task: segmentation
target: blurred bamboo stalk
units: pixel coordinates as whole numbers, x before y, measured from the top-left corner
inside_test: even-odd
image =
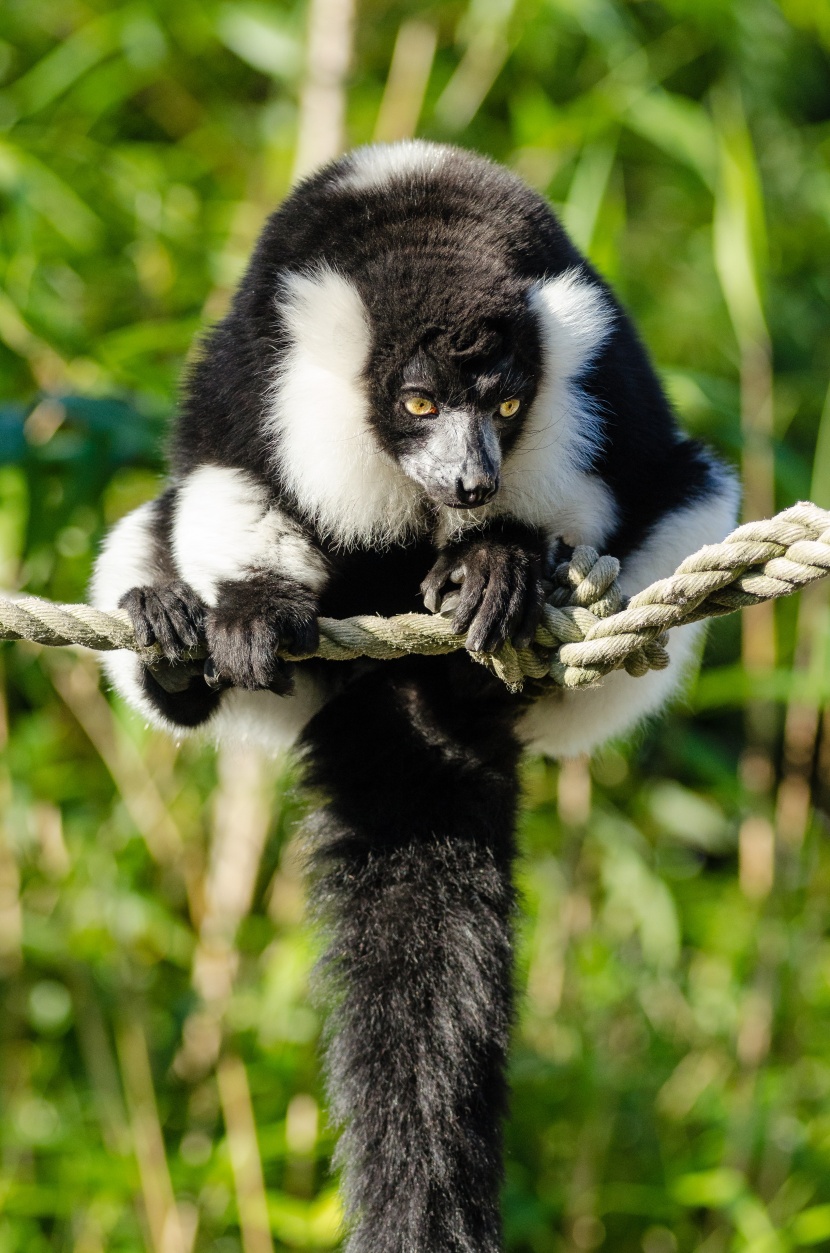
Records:
[[[45,662],[54,686],[98,753],[116,785],[131,819],[144,840],[153,859],[163,865],[183,865],[183,839],[137,747],[121,732],[110,707],[99,688],[99,671],[93,659],[76,652],[70,664],[50,654]]]
[[[812,795],[811,785],[817,744],[821,736],[821,712],[819,707],[791,699],[788,703],[784,727],[783,774],[776,801],[776,826],[784,842],[796,850],[803,842],[810,819]],[[830,618],[826,588],[813,588],[799,599],[794,657],[794,668],[812,671],[823,686],[826,641],[830,635]],[[813,460],[810,498],[823,507],[830,507],[830,388],[828,388],[819,423]]]
[[[106,1253],[106,1247],[104,1241],[104,1235],[101,1229],[101,1225],[93,1211],[89,1209],[83,1215],[78,1224],[79,1229],[73,1245],[73,1253]]]
[[[509,55],[508,28],[513,14],[514,0],[486,0],[488,2],[472,6],[465,16],[466,32],[461,36],[466,46],[453,74],[444,89],[435,106],[435,116],[441,125],[452,131],[461,131],[472,121],[502,70]]]
[[[229,1052],[220,1061],[217,1068],[217,1084],[227,1135],[228,1147],[235,1188],[240,1229],[245,1253],[273,1253],[267,1202],[261,1159],[258,1146],[255,1119],[246,1069],[240,1058]]]
[[[602,1177],[604,1164],[611,1140],[616,1110],[607,1108],[594,1110],[591,1116],[587,1118],[579,1137],[571,1175],[566,1186],[565,1206],[569,1238],[562,1242],[568,1253],[584,1253],[602,1244],[605,1237],[605,1228],[597,1213],[598,1184]]]
[[[174,1063],[175,1072],[188,1080],[199,1078],[215,1065],[219,1096],[226,1128],[244,1253],[273,1253],[262,1164],[257,1141],[255,1117],[245,1068],[242,1060],[229,1052],[220,1058],[224,1031],[224,1016],[240,960],[236,945],[237,930],[251,907],[262,854],[271,821],[271,801],[275,788],[275,765],[261,752],[248,746],[223,746],[219,751],[210,857],[204,887],[204,906],[193,963],[192,980],[203,1007],[190,1015],[183,1029],[183,1043]]]
[[[773,408],[772,349],[763,309],[761,269],[765,250],[762,196],[753,147],[738,94],[724,91],[714,95],[715,119],[719,146],[720,168],[714,208],[714,249],[717,272],[738,345],[741,395],[741,419],[743,438],[744,514],[749,519],[774,513]],[[747,614],[743,621],[749,622],[747,650],[751,661],[766,665],[775,658],[774,630],[762,616]]]
[[[716,268],[738,346],[743,447],[744,519],[771,516],[775,510],[775,473],[773,447],[773,393],[772,348],[762,302],[762,267],[765,255],[763,203],[753,145],[738,91],[725,89],[713,94],[713,105],[719,152],[719,175],[715,192],[713,235]],[[746,707],[747,747],[742,764],[742,776],[753,812],[746,817],[739,835],[740,884],[750,897],[761,898],[772,888],[776,856],[774,830],[768,814],[774,777],[772,755],[776,713],[770,703],[753,700]],[[771,602],[748,609],[742,616],[742,661],[749,674],[773,670],[776,662],[775,608]]]
[[[401,23],[396,38],[384,91],[379,108],[373,136],[374,142],[389,142],[412,137],[417,129],[432,68],[437,44],[437,32],[433,26],[419,19],[410,19]]]
[[[583,756],[563,759],[560,764],[557,787],[557,805],[559,817],[565,825],[573,827],[585,827],[590,819],[592,790],[588,756]]]
[[[222,1021],[238,966],[238,954],[235,943],[238,927],[250,909],[261,857],[271,820],[271,801],[275,786],[275,765],[255,748],[225,745],[218,752],[218,786],[214,796],[210,858],[203,890],[203,907],[191,978],[203,1006],[188,1017],[183,1030],[183,1044],[173,1066],[182,1077],[193,1078],[207,1072],[218,1060],[222,1041]]]
[[[777,792],[775,826],[780,839],[793,850],[799,848],[803,843],[810,817],[812,793],[811,784],[816,745],[820,726],[820,710],[818,705],[789,699],[784,724],[782,776]],[[812,594],[803,596],[798,612],[794,670],[815,672],[817,660],[821,664],[820,647],[827,633],[827,598],[822,589],[811,589]]]
[[[760,262],[765,248],[762,198],[752,142],[737,94],[722,92],[714,98],[720,154],[720,174],[715,196],[714,247],[717,271],[738,345],[743,449],[744,517],[749,520],[775,513],[775,495],[773,442],[773,395],[772,348],[762,304]],[[742,617],[744,662],[750,670],[773,668],[776,658],[774,607],[769,603],[747,611]]]
[[[186,1208],[184,1224],[176,1205],[158,1112],[146,1040],[141,1026],[134,1020],[127,1020],[117,1033],[117,1046],[133,1141],[138,1167],[144,1205],[153,1253],[191,1253],[196,1235],[196,1224],[191,1206]]]
[[[4,820],[0,825],[0,976],[6,976],[18,969],[22,962],[22,912],[20,898],[20,879],[18,866],[9,838],[8,822]],[[12,799],[12,786],[5,760],[9,734],[4,675],[0,668],[0,815],[8,814]]]
[[[285,1137],[287,1155],[283,1188],[294,1196],[312,1196],[314,1191],[315,1163],[314,1152],[319,1133],[319,1110],[316,1099],[308,1093],[299,1092],[290,1099],[286,1112]]]
[[[129,1148],[129,1131],[118,1076],[118,1070],[104,1018],[97,1000],[93,982],[84,967],[72,969],[68,979],[74,1007],[74,1017],[80,1050],[89,1078],[104,1145],[110,1153],[124,1154]]]
[[[293,181],[297,181],[342,152],[345,139],[346,81],[351,62],[355,11],[354,0],[309,0],[308,16],[306,67],[300,95],[297,144],[293,172]]]
[[[759,814],[750,814],[742,821],[739,832],[739,883],[744,895],[753,900],[760,900],[768,895],[773,886],[774,876],[775,834],[772,824],[766,816]]]
[[[30,807],[31,823],[40,849],[38,861],[39,866],[47,878],[57,881],[64,879],[71,869],[71,858],[65,842],[63,831],[63,815],[59,807],[47,801],[36,801]]]

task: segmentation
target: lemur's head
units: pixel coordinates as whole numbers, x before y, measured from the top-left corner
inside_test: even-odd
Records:
[[[451,264],[438,272],[396,275],[369,303],[375,342],[365,371],[370,400],[370,419],[382,445],[433,503],[461,510],[485,505],[499,490],[502,462],[519,436],[537,389],[541,368],[540,333],[530,305],[528,286],[510,275],[487,274],[487,284],[466,266],[463,276]]]
[[[241,324],[254,328],[257,349],[272,370],[264,422],[279,483],[334,545],[382,545],[420,532],[434,511],[447,533],[479,518],[446,514],[465,510],[503,512],[522,498],[524,507],[547,517],[549,485],[590,469],[601,436],[597,405],[577,387],[580,376],[602,348],[615,314],[601,285],[578,259],[544,202],[510,173],[481,159],[438,144],[374,148],[348,155],[302,184],[269,222],[236,305]]]

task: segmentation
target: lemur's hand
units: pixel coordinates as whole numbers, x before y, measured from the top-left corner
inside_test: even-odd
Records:
[[[163,656],[148,667],[153,677],[165,691],[176,694],[186,691],[202,672],[202,662],[184,659],[185,652],[199,643],[204,633],[206,606],[188,584],[179,579],[162,585],[140,585],[129,590],[119,599],[119,606],[127,611],[139,645],[146,648],[158,645]]]
[[[208,611],[206,625],[208,652],[204,673],[209,686],[219,688],[232,686],[251,690],[266,689],[285,695],[292,690],[293,682],[289,666],[275,654],[280,647],[295,653],[314,652],[319,640],[316,596],[294,581],[267,574],[261,574],[248,579],[228,581],[220,585],[217,605]]]
[[[513,533],[506,526],[498,531],[480,533],[471,539],[454,543],[444,548],[421,587],[426,607],[434,613],[439,609],[442,591],[448,583],[461,584],[452,622],[453,628],[458,633],[467,632],[466,648],[474,652],[494,652],[509,638],[518,647],[525,647],[532,641],[543,605],[542,572],[542,539],[533,532]]]
[[[158,644],[166,661],[173,663],[181,660],[187,650],[197,645],[204,632],[206,607],[190,586],[181,579],[157,586],[149,585],[136,586],[124,594],[117,603],[128,612],[139,645],[146,648]]]

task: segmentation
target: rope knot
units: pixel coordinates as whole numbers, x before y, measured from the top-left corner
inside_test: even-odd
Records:
[[[537,690],[550,686],[588,686],[596,683],[619,662],[607,665],[569,666],[561,662],[560,651],[563,645],[577,644],[585,640],[603,620],[620,612],[625,606],[625,599],[617,582],[621,563],[611,555],[600,555],[593,547],[582,545],[575,548],[570,559],[555,568],[534,644],[530,648],[518,650],[506,642],[494,657],[481,659],[513,690],[520,691],[529,678]],[[669,663],[665,646],[665,635],[661,635],[632,650],[622,663],[629,674],[639,676],[654,668],[663,668]]]

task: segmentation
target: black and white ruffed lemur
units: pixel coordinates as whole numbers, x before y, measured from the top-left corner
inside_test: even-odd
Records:
[[[451,146],[411,142],[355,150],[299,185],[266,224],[228,315],[208,333],[188,378],[173,436],[169,487],[115,526],[97,562],[91,595],[98,607],[126,606],[141,641],[159,643],[168,661],[150,670],[124,651],[104,663],[114,685],[152,721],[177,733],[203,726],[215,737],[282,747],[299,737],[309,782],[325,799],[313,825],[312,897],[329,926],[328,975],[334,1015],[327,1069],[349,1213],[349,1253],[496,1253],[500,1248],[501,1123],[506,1103],[505,1060],[512,1020],[513,861],[519,755],[525,745],[557,757],[578,754],[630,727],[667,700],[695,647],[696,626],[673,632],[670,669],[637,679],[617,671],[596,688],[525,701],[464,655],[288,666],[274,657],[278,645],[311,652],[317,639],[317,617],[434,610],[449,584],[460,584],[454,622],[473,651],[531,638],[541,608],[540,580],[557,546],[587,543],[621,558],[621,587],[629,594],[670,573],[684,556],[732,528],[738,503],[734,479],[712,455],[682,434],[629,318],[538,195],[502,167]],[[182,651],[203,635],[208,662],[181,664]]]

